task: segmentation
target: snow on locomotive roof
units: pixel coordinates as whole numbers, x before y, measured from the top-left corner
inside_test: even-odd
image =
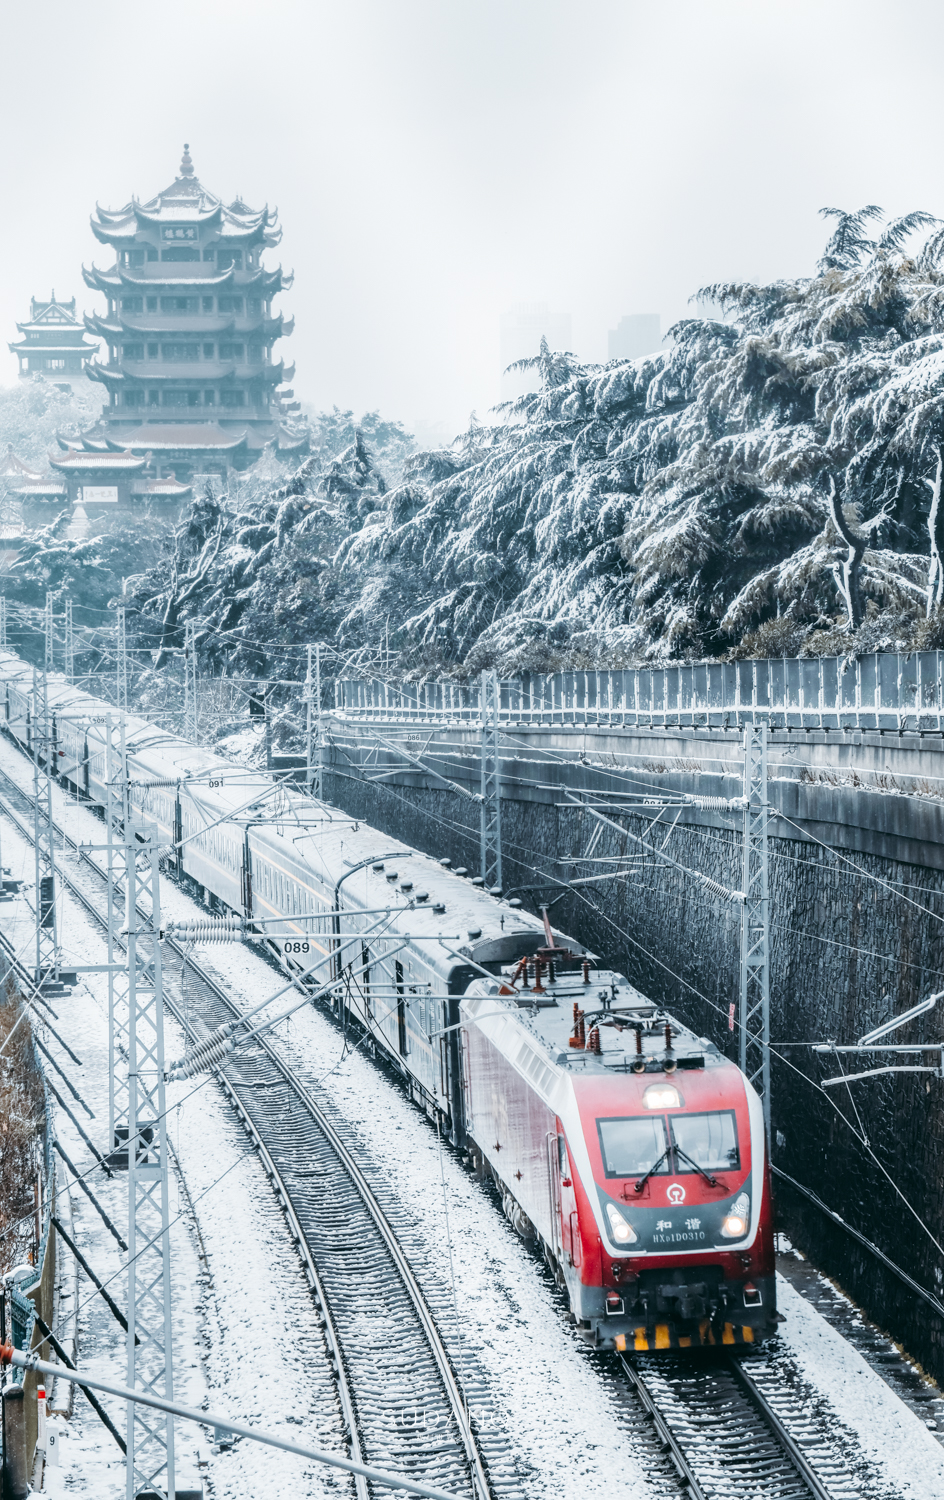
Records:
[[[589,983],[582,967],[559,963],[553,976],[542,975],[540,993],[526,986],[509,992],[515,980],[515,965],[507,965],[493,982],[483,979],[470,987],[462,1003],[462,1012],[505,1052],[511,1051],[514,1034],[528,1033],[518,1064],[551,1103],[554,1097],[554,1082],[562,1073],[597,1074],[635,1071],[641,1059],[644,1072],[665,1072],[667,1026],[671,1034],[671,1067],[681,1069],[722,1066],[727,1061],[710,1040],[701,1037],[657,1007],[656,1003],[634,988],[622,974],[602,969],[589,970]],[[576,1006],[583,1014],[584,1034],[596,1027],[599,1051],[572,1045]]]

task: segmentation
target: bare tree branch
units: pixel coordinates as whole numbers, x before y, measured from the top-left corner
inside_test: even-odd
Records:
[[[928,527],[930,542],[930,561],[928,581],[926,614],[929,619],[935,614],[944,599],[944,565],[941,560],[944,547],[944,513],[941,506],[942,474],[944,467],[944,457],[939,445],[935,478],[925,480],[931,489],[932,496],[928,519]]]
[[[830,505],[832,521],[839,536],[848,548],[846,556],[834,572],[846,609],[850,628],[854,630],[860,627],[865,617],[865,605],[861,582],[861,566],[863,557],[875,533],[889,516],[890,508],[884,507],[869,520],[852,528],[843,511],[834,477],[830,476]]]

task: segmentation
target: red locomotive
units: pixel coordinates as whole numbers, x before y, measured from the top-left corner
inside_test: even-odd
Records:
[[[461,1006],[468,1099],[466,1131],[504,1191],[506,1211],[521,1233],[536,1236],[567,1293],[578,1328],[595,1346],[642,1350],[752,1344],[776,1327],[772,1208],[761,1101],[742,1073],[713,1046],[661,1012],[620,975],[591,968],[588,962],[548,945],[529,960],[506,966],[496,982],[474,981]]]

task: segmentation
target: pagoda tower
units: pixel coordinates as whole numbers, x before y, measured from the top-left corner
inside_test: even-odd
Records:
[[[90,222],[97,240],[116,249],[115,265],[106,270],[82,268],[85,282],[107,298],[107,313],[85,318],[86,329],[106,341],[107,361],[90,363],[87,374],[104,385],[108,395],[100,428],[85,436],[89,446],[151,455],[157,469],[187,483],[196,472],[223,475],[252,466],[268,442],[279,459],[303,452],[307,440],[284,425],[290,393],[283,388],[295,372],[273,356],[273,344],[293,331],[293,321],[272,310],[274,297],[292,285],[292,277],[263,267],[262,254],[281,240],[276,211],[251,209],[238,198],[227,206],[200,184],[186,145],[178,176],[170,187],[144,204],[135,199],[116,212],[98,207]]]
[[[29,321],[15,325],[23,338],[7,347],[19,357],[19,379],[29,379],[38,374],[62,390],[68,391],[78,386],[87,389],[85,375],[88,363],[98,351],[99,345],[87,342],[83,325],[76,316],[75,297],[67,302],[57,302],[54,290],[48,302],[32,298]]]

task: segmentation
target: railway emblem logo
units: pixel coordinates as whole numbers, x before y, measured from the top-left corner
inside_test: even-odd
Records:
[[[681,1205],[684,1201],[686,1196],[685,1188],[680,1184],[676,1183],[671,1183],[667,1190],[667,1195],[669,1202],[675,1206]]]

